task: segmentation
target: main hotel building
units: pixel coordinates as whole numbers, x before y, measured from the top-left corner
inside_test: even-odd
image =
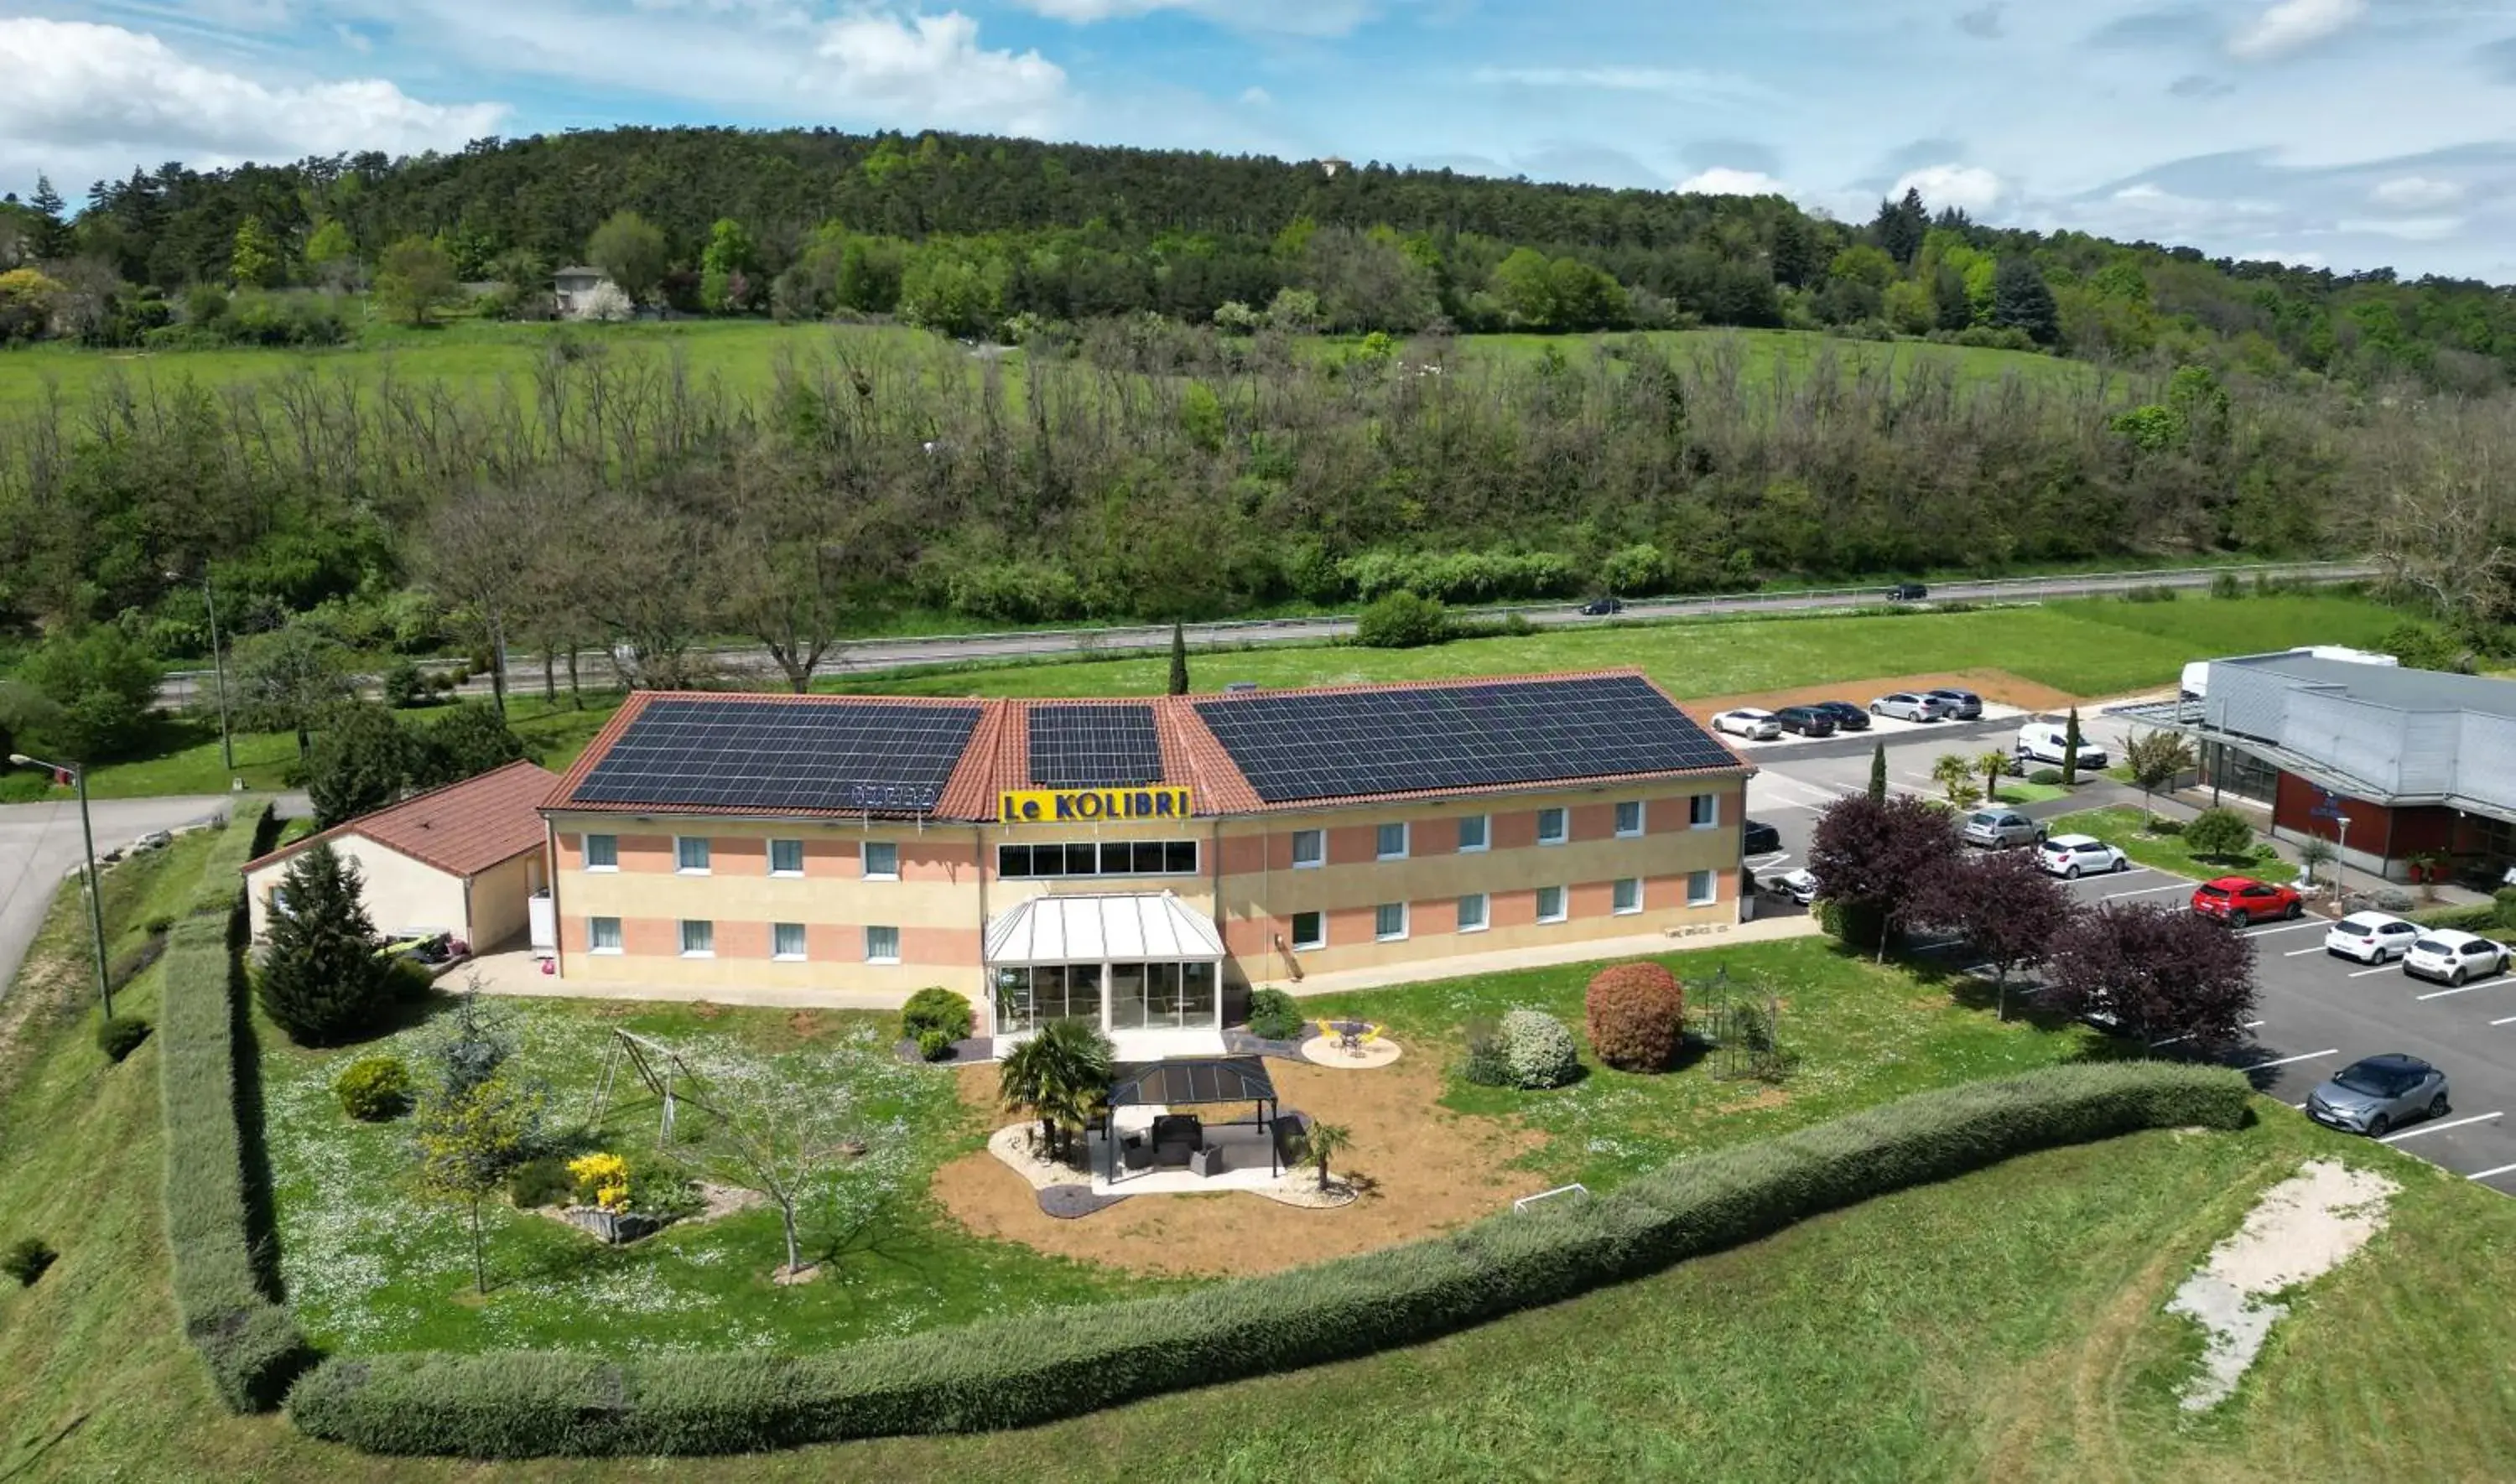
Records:
[[[1614,673],[1075,702],[637,692],[546,801],[561,976],[571,981],[687,987],[695,998],[732,985],[834,991],[889,1003],[936,983],[968,994],[1003,1037],[1064,1014],[1091,1017],[1123,1040],[1211,1042],[1234,992],[1317,974],[1656,933],[1736,921],[1745,764],[1638,673]]]

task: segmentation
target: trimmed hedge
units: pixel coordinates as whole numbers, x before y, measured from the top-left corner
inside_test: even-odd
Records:
[[[164,1208],[176,1297],[188,1338],[204,1358],[223,1402],[235,1413],[265,1410],[276,1405],[313,1354],[287,1310],[268,1297],[256,1261],[238,1102],[237,1025],[240,1010],[229,934],[242,897],[235,869],[249,858],[266,804],[239,809],[210,862],[192,915],[173,927],[166,955],[159,1030],[165,1154]]]
[[[216,844],[203,862],[201,884],[188,910],[189,915],[228,916],[237,909],[241,895],[241,867],[257,856],[272,808],[269,800],[256,796],[243,796],[234,800],[228,823],[217,832]]]
[[[1794,1221],[1912,1185],[1954,1176],[2028,1151],[2160,1127],[2239,1127],[2246,1117],[2249,1088],[2241,1074],[2217,1068],[2142,1062],[2076,1065],[1922,1094],[1786,1136],[1675,1162],[1596,1199],[1489,1217],[1451,1234],[1299,1269],[1164,1297],[1019,1316],[798,1357],[726,1352],[664,1353],[619,1361],[570,1352],[398,1353],[330,1360],[296,1384],[288,1414],[302,1431],[382,1454],[455,1454],[477,1458],[724,1454],[868,1436],[1027,1426],[1155,1394],[1344,1359],[1440,1336],[1769,1234]]]

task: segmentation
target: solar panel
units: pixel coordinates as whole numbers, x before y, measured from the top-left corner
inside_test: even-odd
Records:
[[[828,810],[921,813],[932,812],[982,714],[978,706],[908,706],[864,702],[795,703],[678,698],[650,702],[574,791],[572,802],[723,808],[747,811]]]
[[[1145,705],[1035,705],[1028,710],[1028,766],[1030,779],[1038,786],[1052,788],[1124,787],[1159,782],[1163,775],[1153,707]]]
[[[1193,702],[1199,716],[1266,803],[1557,780],[1734,765],[1732,755],[1648,683],[1636,677],[1598,678],[1315,694],[1278,693]]]

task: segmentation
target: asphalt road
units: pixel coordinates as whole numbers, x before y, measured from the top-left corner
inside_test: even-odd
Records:
[[[76,800],[64,800],[0,806],[0,996],[5,994],[42,923],[54,891],[82,860],[82,839]],[[171,829],[224,815],[231,802],[220,796],[177,797],[94,801],[91,809],[98,853],[122,847],[150,831]]]
[[[1170,644],[1169,627],[1150,626],[855,640],[821,666],[820,675],[876,673],[920,666],[1085,654],[1161,651]],[[1933,586],[1932,601],[2019,601],[2116,594],[2139,588],[2206,589],[2224,573],[2319,582],[2345,582],[2373,575],[2374,567],[2357,562],[2307,563],[1960,582]],[[1732,595],[1630,601],[1621,615],[1627,621],[1853,609],[1884,602],[1884,583],[1821,592]],[[1352,616],[1334,616],[1187,625],[1191,643],[1202,647],[1316,642],[1352,634]],[[783,687],[783,677],[764,648],[742,646],[705,651],[715,668],[732,677]],[[1517,612],[1538,626],[1600,624],[1607,620],[1582,615],[1574,602],[1482,609],[1466,616],[1496,618]],[[211,697],[209,671],[170,673],[160,689],[160,704],[175,708]],[[542,683],[539,656],[510,655],[507,680],[512,690],[528,690]],[[590,675],[610,676],[610,658],[601,651],[588,651],[580,668]],[[486,694],[491,686],[484,674],[459,687],[467,694]]]
[[[2444,1118],[2400,1129],[2385,1141],[2502,1192],[2516,1196],[2516,973],[2480,981],[2458,990],[2411,978],[2393,964],[2375,969],[2323,951],[2325,921],[2312,918],[2244,928],[2257,953],[2258,1003],[2250,1041],[2215,1058],[2249,1071],[2260,1090],[2291,1106],[2302,1104],[2315,1085],[2358,1057],[2397,1051],[2426,1059],[2449,1075],[2453,1108]],[[1750,783],[1748,816],[1775,825],[1782,840],[1783,856],[1754,858],[1759,874],[1803,865],[1817,814],[1831,798],[1866,788],[1873,737],[1845,742],[1771,744],[1747,751],[1763,771]],[[1891,787],[1936,795],[1929,764],[1944,751],[1986,751],[1985,738],[2013,730],[2015,721],[1909,728],[1888,739]],[[2194,883],[2155,869],[2140,869],[2067,885],[2082,901],[2183,903]],[[2023,812],[2045,815],[2138,797],[2108,783],[2069,801],[2028,807]],[[2119,750],[2122,723],[2115,718],[2083,718],[2090,740]],[[1961,943],[1944,949],[1953,960],[1965,957]]]

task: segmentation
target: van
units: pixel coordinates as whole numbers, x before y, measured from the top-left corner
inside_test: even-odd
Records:
[[[2015,744],[2015,755],[2023,764],[2062,766],[2068,755],[2067,725],[2038,720],[2030,721],[2020,727]],[[2077,768],[2101,770],[2109,764],[2109,757],[2104,748],[2087,743],[2083,735],[2076,757]]]

